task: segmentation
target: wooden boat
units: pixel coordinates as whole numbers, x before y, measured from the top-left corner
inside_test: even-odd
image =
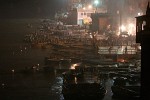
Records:
[[[139,100],[140,98],[140,86],[141,88],[140,83],[134,84],[129,84],[128,79],[124,77],[116,77],[118,78],[114,79],[114,84],[111,88],[113,93],[113,97],[122,98],[132,100]]]
[[[63,73],[63,80],[62,93],[64,97],[65,100],[84,100],[82,99],[91,100],[102,100],[104,97],[107,91],[106,90],[100,83],[101,82],[96,82],[96,81],[94,82],[89,80],[85,80],[88,78],[85,79],[85,75],[83,74],[87,73],[81,68],[79,69],[78,67],[78,70],[71,70],[67,72]]]
[[[98,100],[103,99],[103,98],[105,95],[106,91],[100,84],[96,83],[76,83],[78,84],[74,83],[70,83],[68,84],[64,84],[63,86],[62,93],[64,97],[65,100],[82,100],[80,99],[84,100],[82,99]]]

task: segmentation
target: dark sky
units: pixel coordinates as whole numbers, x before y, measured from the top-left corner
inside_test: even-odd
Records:
[[[0,0],[0,18],[15,18],[32,17],[39,17],[52,16],[54,15],[56,11],[60,10],[60,9],[65,7],[66,2],[65,1],[67,0]]]

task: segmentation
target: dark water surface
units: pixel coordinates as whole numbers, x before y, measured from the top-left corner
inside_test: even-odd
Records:
[[[49,49],[44,50],[42,49],[31,48],[31,46],[27,44],[24,44],[23,41],[24,35],[30,32],[34,32],[35,28],[31,29],[28,29],[27,26],[28,23],[33,23],[34,25],[35,19],[10,19],[6,20],[0,20],[0,70],[0,100],[61,100],[56,98],[59,98],[51,92],[51,87],[55,79],[55,77],[54,73],[47,73],[45,74],[41,73],[23,74],[19,72],[27,67],[30,68],[34,66],[35,65],[39,64],[39,67],[42,67],[44,64],[44,57],[48,56],[49,54]]]
[[[24,44],[23,41],[24,35],[35,31],[36,29],[37,28],[33,28],[31,29],[27,28],[27,24],[30,23],[36,24],[40,22],[39,20],[35,22],[36,19],[10,19],[6,20],[0,20],[0,55],[0,68],[1,70],[5,70],[7,71],[13,69],[21,69],[25,67],[29,67],[39,63],[40,65],[43,64],[44,58],[48,53],[49,50],[34,49],[29,46],[31,45]]]

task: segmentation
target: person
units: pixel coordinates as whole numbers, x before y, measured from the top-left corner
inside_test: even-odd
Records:
[[[127,45],[125,48],[125,54],[127,54]]]
[[[108,50],[109,52],[110,55],[111,53],[111,51],[112,47],[110,46]]]

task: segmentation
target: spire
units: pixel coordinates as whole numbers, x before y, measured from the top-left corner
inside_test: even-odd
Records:
[[[150,15],[150,10],[149,6],[149,2],[148,0],[147,10],[146,11],[146,15]]]

